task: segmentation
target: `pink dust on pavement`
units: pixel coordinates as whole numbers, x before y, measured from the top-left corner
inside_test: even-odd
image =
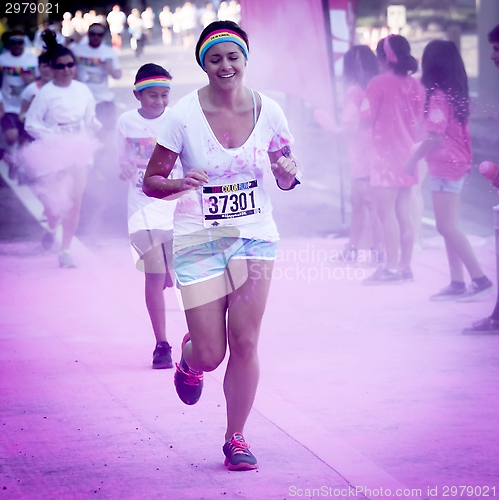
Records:
[[[225,422],[222,383],[224,366],[206,375],[205,390],[199,403],[191,408],[183,406],[173,390],[172,371],[151,370],[152,336],[142,296],[143,276],[134,269],[126,241],[112,240],[95,253],[79,247],[74,250],[80,268],[65,271],[55,267],[53,255],[36,253],[33,244],[2,244],[0,260],[2,303],[1,334],[3,485],[8,498],[84,498],[96,491],[106,498],[218,498],[226,492],[228,498],[290,498],[290,487],[304,488],[325,485],[345,488],[348,483],[373,488],[401,486],[416,489],[465,483],[490,487],[497,483],[497,423],[499,414],[497,349],[499,338],[462,336],[461,329],[491,311],[494,295],[470,304],[428,302],[428,296],[446,282],[445,253],[437,238],[428,242],[429,248],[414,257],[415,283],[400,286],[364,287],[359,280],[372,269],[358,268],[348,274],[349,264],[329,258],[340,253],[343,241],[322,239],[285,239],[280,243],[281,258],[276,261],[260,342],[261,378],[257,399],[244,434],[260,464],[258,472],[236,474],[225,471],[221,449]],[[175,360],[186,326],[173,290],[166,290],[168,337]],[[476,239],[472,240],[489,276],[493,276],[493,241]]]

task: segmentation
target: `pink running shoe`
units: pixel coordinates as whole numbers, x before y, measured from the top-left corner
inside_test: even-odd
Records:
[[[182,355],[179,363],[176,363],[176,371],[174,375],[174,382],[177,393],[182,402],[188,405],[192,405],[198,402],[202,393],[204,376],[203,372],[197,371],[190,369]],[[181,353],[184,346],[190,339],[189,331],[184,337],[181,347]]]
[[[226,457],[224,463],[224,465],[228,467],[229,470],[236,470],[240,471],[247,470],[252,470],[258,468],[257,460],[253,454],[249,450],[249,446],[246,442],[242,434],[238,433],[234,433],[230,440],[225,443],[222,449]]]

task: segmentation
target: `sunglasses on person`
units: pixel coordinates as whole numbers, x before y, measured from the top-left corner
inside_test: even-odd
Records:
[[[104,33],[96,32],[88,32],[89,37],[90,36],[94,36],[103,37],[104,35]]]
[[[24,40],[14,39],[10,39],[9,41],[9,45],[22,45],[24,44]]]
[[[65,64],[61,63],[57,63],[53,65],[53,68],[57,70],[63,70],[66,68],[72,68],[75,66],[75,62],[70,62]]]

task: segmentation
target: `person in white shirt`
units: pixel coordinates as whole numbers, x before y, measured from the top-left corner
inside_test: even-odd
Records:
[[[124,29],[126,22],[126,16],[118,4],[113,6],[111,13],[109,12],[106,19],[109,26],[111,35],[112,43],[112,47],[117,50],[120,50],[122,46],[122,33]]]
[[[38,68],[39,76],[36,80],[32,82],[26,87],[24,89],[21,94],[21,109],[19,115],[20,122],[24,122],[26,113],[28,110],[31,103],[41,88],[47,83],[52,80],[54,75],[50,60],[50,53],[44,52],[38,56]]]
[[[35,140],[22,149],[22,158],[29,177],[33,178],[32,187],[44,204],[49,229],[45,235],[42,242],[46,248],[50,247],[54,240],[53,234],[59,222],[62,222],[62,241],[59,256],[59,265],[64,268],[75,267],[75,263],[69,251],[70,246],[79,222],[81,203],[86,183],[88,166],[99,143],[92,134],[101,127],[95,116],[95,99],[86,85],[74,79],[76,74],[76,59],[71,50],[58,44],[52,31],[48,30],[43,34],[55,78],[43,86],[31,104],[26,114],[25,125],[26,130]]]
[[[76,34],[78,35],[80,39],[85,36],[88,30],[88,25],[86,20],[84,19],[83,14],[81,10],[77,10],[74,16],[71,20],[72,25],[75,33]]]
[[[21,103],[20,95],[23,89],[36,78],[37,59],[35,55],[25,50],[25,40],[23,31],[15,30],[10,33],[7,39],[7,49],[0,54],[0,71],[2,74],[2,85],[1,90],[6,114],[9,113],[19,114]]]
[[[99,17],[96,12],[96,11],[93,9],[83,15],[83,19],[84,19],[88,27],[89,27],[93,24],[98,23],[100,23]]]
[[[131,12],[127,18],[128,30],[130,34],[130,45],[135,54],[136,57],[140,57],[143,53],[145,41],[144,29],[144,25],[143,20],[139,11],[136,7]]]
[[[61,33],[66,39],[70,39],[74,36],[75,30],[72,21],[72,14],[69,12],[65,12],[63,15],[63,19],[61,25]]]
[[[236,0],[230,0],[229,4],[227,6],[225,13],[226,20],[229,20],[238,23],[241,21],[241,8],[239,4]]]
[[[217,13],[214,8],[213,3],[209,2],[208,2],[202,12],[201,17],[201,22],[203,29],[207,27],[208,25],[217,20]]]
[[[17,142],[10,142],[6,151],[4,157],[9,168],[9,178],[18,180],[19,184],[23,184],[27,182],[26,176],[15,160],[18,149],[25,143],[32,140],[28,133],[24,131],[24,125],[25,115],[32,101],[39,91],[42,86],[52,80],[53,76],[53,71],[50,62],[50,56],[46,51],[38,56],[38,67],[39,77],[24,88],[21,94],[21,109],[18,118],[23,127],[23,132],[21,141]],[[19,129],[15,126],[13,130],[7,130],[7,135],[14,133],[14,140],[17,141],[18,135],[17,130]],[[3,120],[0,120],[3,126]]]
[[[169,112],[168,105],[171,80],[171,76],[163,67],[149,63],[142,66],[136,74],[134,95],[140,103],[140,108],[127,111],[120,116],[117,124],[118,154],[121,171],[120,178],[129,181],[128,200],[128,228],[131,244],[138,258],[136,266],[145,273],[145,299],[156,341],[153,357],[152,369],[172,368],[171,347],[167,341],[166,330],[164,288],[174,286],[170,274],[173,270],[171,243],[173,239],[173,215],[176,203],[147,197],[142,190],[142,183],[146,167],[156,143],[156,137]],[[179,162],[171,174],[172,178],[182,176]]]
[[[143,25],[144,31],[147,41],[150,45],[151,41],[152,43],[154,24],[155,26],[155,18],[156,16],[151,7],[149,6],[141,13],[141,17],[143,21]]]
[[[182,298],[189,331],[182,342],[182,354],[174,376],[177,393],[185,404],[195,404],[201,395],[204,371],[213,371],[223,362],[229,346],[229,356],[224,382],[227,413],[227,426],[223,448],[229,470],[248,470],[258,468],[257,462],[243,436],[244,427],[255,397],[259,374],[257,349],[261,323],[266,304],[279,237],[273,217],[270,199],[264,188],[264,177],[273,176],[281,189],[290,190],[298,184],[296,163],[289,146],[293,141],[283,112],[275,101],[244,86],[249,41],[246,34],[236,23],[216,21],[203,30],[196,46],[196,60],[208,77],[208,85],[184,97],[174,106],[157,138],[157,144],[149,162],[143,182],[143,191],[154,198],[179,197],[174,216],[174,267]],[[183,179],[169,179],[177,158],[182,161]]]
[[[113,48],[103,42],[106,32],[106,30],[102,24],[94,23],[89,28],[88,33],[88,43],[71,44],[71,49],[76,57],[77,67],[77,79],[86,84],[92,92],[95,98],[97,104],[96,111],[98,120],[103,124],[104,130],[109,131],[114,130],[115,122],[115,113],[114,94],[109,87],[109,77],[116,79],[120,79],[122,75],[121,67],[117,53]]]
[[[190,47],[194,45],[196,29],[197,29],[198,19],[197,9],[195,5],[190,1],[186,1],[181,10],[181,25],[183,44],[185,48]]]
[[[38,63],[35,55],[25,50],[25,34],[18,29],[6,34],[7,48],[0,56],[0,72],[2,76],[2,83],[1,90],[4,112],[0,123],[2,150],[9,152],[16,149],[26,138],[23,126],[19,119],[19,114],[21,110],[21,93],[28,84],[35,80]],[[9,168],[10,175],[14,175],[14,171]]]
[[[172,21],[173,43],[175,45],[180,45],[183,43],[182,40],[182,8],[177,6],[172,15]]]
[[[162,40],[164,45],[170,46],[172,43],[173,14],[170,9],[169,5],[165,5],[159,15],[159,19],[162,30]]]

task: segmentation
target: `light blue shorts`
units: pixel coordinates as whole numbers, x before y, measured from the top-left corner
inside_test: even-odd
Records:
[[[223,237],[218,239],[197,245],[184,248],[174,253],[173,263],[178,283],[183,286],[198,283],[224,274],[230,259],[253,260],[275,260],[278,242],[240,238]]]
[[[466,175],[458,180],[450,180],[439,177],[431,176],[430,174],[430,188],[432,192],[444,192],[458,194],[460,193],[464,184],[465,178],[466,180]]]

